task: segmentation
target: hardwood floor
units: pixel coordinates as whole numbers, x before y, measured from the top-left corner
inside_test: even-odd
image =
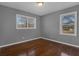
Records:
[[[0,55],[3,56],[64,56],[62,55],[69,56],[79,56],[79,48],[77,48],[70,46],[65,45],[58,43],[50,41],[40,38],[40,39],[35,40],[27,42],[14,45],[6,47],[0,49]]]

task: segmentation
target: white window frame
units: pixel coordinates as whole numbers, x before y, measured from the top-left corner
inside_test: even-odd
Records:
[[[63,14],[60,15],[60,34],[63,35],[68,35],[73,36],[77,36],[77,11],[73,11],[75,12],[71,12]],[[66,34],[62,32],[62,26],[61,28],[62,24],[62,17],[66,15],[70,15],[71,14],[75,14],[75,20],[74,29],[74,33],[72,34]]]
[[[26,17],[27,21],[27,28],[18,28],[17,26],[17,22],[16,25],[16,29],[36,29],[36,17],[27,16],[18,14],[16,14],[16,19],[17,21],[17,16]],[[34,27],[29,28],[28,25],[29,18],[33,18],[34,26]]]

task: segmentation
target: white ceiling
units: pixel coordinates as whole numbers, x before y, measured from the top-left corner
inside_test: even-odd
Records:
[[[56,11],[64,9],[70,7],[74,6],[79,4],[78,2],[45,2],[43,7],[39,7],[36,2],[0,2],[0,5],[8,6],[9,7],[17,9],[28,12],[41,16],[48,14],[52,12],[56,12]]]

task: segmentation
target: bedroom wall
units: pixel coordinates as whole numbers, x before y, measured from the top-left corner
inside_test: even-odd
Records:
[[[8,7],[2,6],[0,6],[0,46],[5,45],[12,43],[19,42],[25,40],[31,39],[35,38],[40,37],[40,25],[39,27],[40,23],[40,17],[36,15],[26,12],[14,9]],[[16,26],[16,14],[21,14],[27,16],[29,16],[36,17],[37,21],[36,19],[37,23],[35,24],[37,24],[37,28],[35,29],[28,29],[30,30],[26,29],[18,29],[17,31]],[[24,36],[24,40],[23,38]]]
[[[41,23],[40,21],[41,25],[41,31],[42,37],[48,38],[54,40],[62,42],[69,43],[75,45],[79,45],[79,5],[78,5],[76,6],[75,6],[62,10],[56,12],[46,15],[42,16],[41,19]],[[74,36],[62,35],[59,34],[60,30],[59,29],[60,25],[59,27],[60,23],[59,25],[60,21],[60,15],[64,13],[73,12],[73,11],[77,11],[78,15],[77,19],[78,17],[78,22],[77,20],[78,24],[77,28],[78,32],[77,30],[77,36]]]

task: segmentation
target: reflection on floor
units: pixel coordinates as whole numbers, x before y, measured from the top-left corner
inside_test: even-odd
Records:
[[[0,49],[0,55],[5,56],[79,56],[79,48],[77,48],[65,45],[58,43],[50,41],[40,38],[40,39],[35,40],[27,42],[14,45],[6,47]]]

